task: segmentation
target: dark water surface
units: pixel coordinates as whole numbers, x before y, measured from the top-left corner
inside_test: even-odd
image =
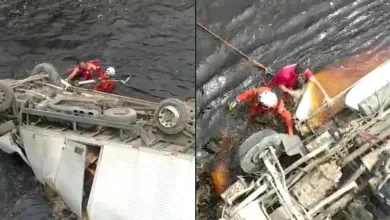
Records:
[[[117,92],[123,93],[146,99],[153,100],[176,96],[193,91],[195,80],[194,72],[195,68],[194,62],[195,50],[194,41],[195,37],[194,24],[195,15],[194,6],[194,0],[166,0],[162,1],[150,0],[73,0],[63,1],[59,0],[19,1],[0,0],[0,77],[24,77],[37,63],[48,62],[56,66],[62,73],[73,66],[77,60],[100,59],[104,67],[111,66],[116,68],[117,75],[133,75],[129,87],[121,86]]]
[[[115,92],[155,101],[169,97],[179,97],[194,91],[195,78],[194,74],[195,68],[194,62],[195,52],[194,42],[195,38],[194,23],[195,17],[194,0],[73,0],[66,1],[58,0],[21,1],[0,0],[0,78],[22,78],[28,76],[29,71],[37,64],[43,62],[53,63],[61,73],[73,66],[77,60],[100,59],[104,67],[113,66],[119,76],[133,75],[128,86],[119,86]],[[8,189],[7,205],[4,198],[0,198],[0,217],[3,206],[11,205],[21,195],[28,191],[35,191],[39,185],[35,181],[29,168],[21,163],[17,164],[8,159],[2,158],[10,158],[0,151],[0,163],[6,163],[5,167],[0,165],[1,173],[0,180],[11,184]]]
[[[390,43],[390,1],[386,0],[258,0],[239,1],[228,0],[197,0],[197,21],[207,27],[250,56],[274,70],[278,69],[288,64],[300,62],[306,63],[314,71],[318,71],[344,58],[352,56],[363,50],[379,48]],[[197,93],[197,111],[198,115],[197,128],[197,147],[201,146],[208,141],[210,137],[218,134],[221,128],[236,126],[237,122],[233,117],[227,115],[227,104],[239,93],[252,86],[259,86],[262,72],[236,54],[229,48],[225,46],[221,47],[221,43],[199,28],[197,28]]]

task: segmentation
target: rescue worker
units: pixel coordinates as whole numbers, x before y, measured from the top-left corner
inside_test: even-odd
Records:
[[[284,121],[286,125],[289,136],[293,136],[293,124],[290,112],[286,109],[284,103],[282,99],[278,99],[277,95],[268,87],[260,87],[253,89],[249,90],[237,96],[235,101],[232,102],[229,106],[229,110],[237,109],[236,107],[247,100],[251,100],[250,107],[248,113],[251,116],[253,116],[261,114],[267,111],[271,111],[279,115]]]
[[[108,67],[106,71],[102,74],[99,76],[100,84],[94,89],[95,91],[106,92],[108,93],[112,91],[116,84],[114,81],[109,81],[108,79],[111,77],[115,76],[115,69],[112,67]]]
[[[268,86],[272,88],[277,88],[281,89],[281,97],[284,101],[285,93],[287,93],[296,99],[300,97],[301,93],[298,91],[294,91],[293,88],[299,80],[303,80],[303,77],[314,83],[323,95],[326,103],[330,106],[334,105],[334,100],[332,100],[319,82],[318,82],[309,68],[302,64],[292,64],[285,67],[275,73]],[[257,61],[252,63],[260,68],[263,68],[258,66]]]
[[[68,77],[64,80],[61,82],[65,85],[65,89],[71,86],[69,82],[69,81],[74,79],[77,78],[83,78],[84,80],[88,80],[92,78],[93,73],[96,72],[98,76],[98,79],[102,82],[94,89],[101,92],[104,88],[106,90],[115,86],[115,82],[109,81],[106,80],[110,77],[115,76],[115,69],[112,67],[110,67],[104,72],[100,65],[100,61],[96,59],[97,60],[93,60],[86,62],[81,62],[72,69],[73,70],[68,71]]]

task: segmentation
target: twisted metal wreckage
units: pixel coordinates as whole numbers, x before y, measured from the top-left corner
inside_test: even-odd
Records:
[[[309,84],[300,101],[296,114],[296,128],[300,135],[292,137],[277,132],[271,129],[265,129],[253,134],[239,146],[233,149],[233,159],[232,164],[239,164],[239,168],[246,177],[240,177],[221,194],[224,204],[221,219],[228,220],[319,220],[330,219],[349,205],[358,195],[365,194],[370,190],[370,196],[375,199],[383,210],[388,209],[390,204],[389,186],[390,182],[390,144],[389,140],[390,130],[390,59],[381,65],[366,72],[362,78],[351,85],[335,97],[337,101],[336,110],[322,107],[314,111],[312,107],[313,85]],[[286,167],[282,167],[280,159],[283,154],[289,156],[299,156]],[[373,213],[365,210],[364,205],[359,207],[360,211],[369,212],[369,219],[373,219]]]
[[[0,149],[9,154],[16,153],[30,166],[39,182],[43,184],[50,195],[60,197],[71,212],[83,219],[195,219],[193,211],[195,196],[188,193],[188,188],[195,188],[194,117],[195,102],[192,97],[184,100],[169,98],[158,103],[117,95],[97,92],[75,87],[68,91],[62,89],[61,79],[54,66],[44,62],[34,68],[30,77],[22,80],[0,80]],[[16,210],[14,216],[20,215],[29,210]],[[32,213],[28,219],[35,219]]]

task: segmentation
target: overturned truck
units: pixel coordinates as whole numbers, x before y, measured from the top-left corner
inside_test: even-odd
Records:
[[[195,194],[188,193],[188,189],[195,188],[194,135],[194,103],[192,99],[184,100],[169,98],[158,103],[117,95],[97,92],[73,87],[69,92],[59,86],[55,68],[49,64],[40,64],[39,72],[34,71],[31,77],[21,80],[0,80],[0,150],[10,154],[17,153],[30,166],[39,182],[43,184],[50,197],[60,198],[69,210],[79,218],[88,219],[160,219],[195,219],[193,212]],[[35,219],[31,214],[29,219]]]
[[[297,118],[296,129],[301,135],[292,137],[269,129],[262,130],[252,135],[234,150],[233,157],[244,175],[239,177],[221,196],[225,204],[221,219],[230,220],[286,220],[290,219],[301,220],[316,220],[333,219],[342,210],[347,210],[348,215],[352,215],[354,219],[377,219],[383,216],[387,216],[390,204],[390,103],[390,62],[388,61],[372,71],[338,95],[338,105],[344,107],[337,111],[324,108],[314,112],[308,111],[310,103],[311,92],[305,92],[301,100],[296,113]],[[376,210],[368,208],[363,201],[362,197],[369,198],[371,204],[375,204]]]

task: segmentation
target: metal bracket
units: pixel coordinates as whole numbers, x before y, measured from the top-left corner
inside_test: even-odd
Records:
[[[304,145],[300,138],[296,135],[292,136],[292,137],[286,134],[280,133],[279,132],[279,137],[281,138],[283,146],[287,155],[290,156],[301,154],[301,156],[303,156],[308,152],[304,150]]]

